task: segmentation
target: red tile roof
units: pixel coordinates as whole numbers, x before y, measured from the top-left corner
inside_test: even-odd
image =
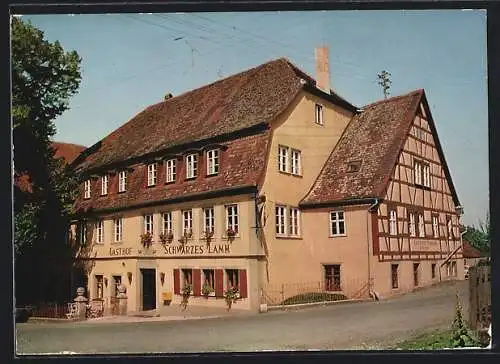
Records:
[[[86,151],[86,156],[75,162],[82,171],[107,166],[128,160],[132,160],[177,146],[232,133],[264,123],[269,123],[288,106],[302,88],[315,81],[285,59],[281,58],[267,63],[150,106]],[[355,108],[335,94],[329,96],[346,107]]]
[[[428,108],[423,90],[417,90],[407,94],[379,101],[363,107],[363,111],[353,117],[328,159],[311,189],[301,202],[301,206],[314,206],[319,204],[344,203],[371,198],[383,198],[395,165],[417,111],[418,106],[422,102]],[[431,116],[429,121],[444,168],[457,206],[458,201]],[[362,161],[358,172],[348,172],[349,163]]]
[[[467,240],[463,240],[463,257],[466,258],[479,258],[482,256],[481,252],[472,246]]]

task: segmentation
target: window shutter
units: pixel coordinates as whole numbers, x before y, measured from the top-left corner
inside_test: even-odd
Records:
[[[222,269],[216,269],[215,272],[215,293],[216,297],[222,297],[224,296],[223,285],[224,274]]]
[[[196,296],[200,296],[201,294],[201,270],[199,269],[194,269],[193,272],[193,295]]]
[[[248,297],[247,290],[247,274],[246,270],[239,270],[239,285],[240,297],[242,298],[246,298]]]
[[[174,294],[180,294],[180,273],[179,269],[174,269]]]

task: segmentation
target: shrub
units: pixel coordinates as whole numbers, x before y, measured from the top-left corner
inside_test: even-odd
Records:
[[[459,297],[458,292],[456,295],[456,304],[455,317],[453,321],[452,328],[452,336],[451,338],[454,348],[461,347],[479,346],[479,344],[467,327],[463,319],[462,312],[462,308]]]
[[[293,296],[286,299],[280,305],[286,305],[306,303],[333,301],[346,300],[347,298],[345,295],[337,293],[317,292],[307,292],[309,293],[304,293]]]

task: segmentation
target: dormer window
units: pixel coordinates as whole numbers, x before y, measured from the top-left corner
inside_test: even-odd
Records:
[[[103,175],[101,179],[101,195],[107,195],[108,193],[108,175],[106,174],[107,175]]]
[[[84,182],[84,198],[88,199],[89,198],[91,197],[91,180],[89,179]]]
[[[207,175],[217,175],[219,170],[219,150],[217,149],[212,149],[207,152]]]
[[[148,181],[148,186],[152,186],[156,185],[157,179],[157,164],[155,163],[153,163],[148,165],[148,177],[147,175]]]
[[[197,155],[195,154],[190,154],[186,156],[186,179],[196,178],[197,174]]]
[[[170,159],[166,161],[166,182],[169,183],[175,182],[176,174],[176,160],[174,159]]]
[[[360,171],[361,161],[352,161],[347,164],[347,172],[350,173],[354,173]]]
[[[119,173],[119,192],[125,192],[126,190],[127,173],[126,171],[122,171],[120,172]]]
[[[323,106],[319,104],[316,104],[315,107],[315,123],[319,125],[324,125],[323,114]]]

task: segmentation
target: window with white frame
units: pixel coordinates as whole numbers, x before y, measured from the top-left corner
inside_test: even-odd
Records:
[[[423,185],[426,187],[431,187],[430,178],[430,167],[428,164],[424,164],[423,167]]]
[[[323,114],[323,106],[319,104],[315,104],[315,123],[320,125],[324,125]]]
[[[422,185],[422,165],[419,161],[415,161],[414,164],[414,183],[417,185]]]
[[[395,209],[393,209],[389,211],[389,231],[390,235],[396,235],[397,233],[397,213]]]
[[[173,232],[172,227],[172,214],[169,210],[168,212],[164,212],[162,215],[162,233],[164,234],[171,233]]]
[[[219,168],[219,150],[217,149],[212,149],[207,152],[207,175],[214,175],[218,174]]]
[[[96,243],[102,244],[103,242],[104,244],[104,221],[102,220],[98,220],[96,223]]]
[[[125,192],[126,190],[127,175],[127,171],[120,171],[119,174],[119,192]]]
[[[84,220],[79,226],[79,241],[81,245],[85,245],[87,242],[87,224]]]
[[[214,217],[215,216],[213,207],[208,207],[203,209],[204,222],[203,229],[204,233],[214,233],[214,228],[215,224]]]
[[[153,235],[154,224],[153,219],[153,215],[151,214],[146,214],[148,215],[144,215],[144,233]]]
[[[433,231],[433,235],[435,238],[439,237],[439,220],[437,215],[436,215],[432,216]]]
[[[292,207],[289,214],[290,218],[289,228],[289,232],[291,236],[299,236],[300,234],[300,210],[297,208]]]
[[[114,228],[114,242],[121,242],[122,240],[123,221],[122,218],[116,218],[113,220]]]
[[[170,159],[166,161],[166,182],[169,183],[175,182],[176,174],[176,159]]]
[[[451,217],[447,216],[446,218],[447,230],[448,239],[452,239],[453,237],[453,232],[452,221]]]
[[[416,235],[416,229],[415,214],[412,212],[410,212],[409,215],[409,234],[411,237],[415,237]]]
[[[182,287],[185,287],[189,285],[192,286],[193,282],[193,278],[192,269],[182,269]]]
[[[425,228],[424,215],[420,213],[419,215],[418,213],[418,225],[419,237],[425,237]]]
[[[301,175],[301,151],[293,149],[291,151],[291,163],[292,161],[291,169],[291,173],[295,175]]]
[[[283,146],[279,146],[278,149],[278,163],[279,171],[282,172],[288,172],[288,164],[289,166],[288,157],[288,147]]]
[[[345,221],[344,212],[342,211],[331,211],[330,214],[330,235],[333,236],[341,236],[345,235]]]
[[[108,175],[106,174],[102,176],[101,181],[101,195],[107,195],[108,193]]]
[[[275,207],[276,219],[276,234],[279,235],[284,235],[286,232],[286,208],[287,207],[278,205]]]
[[[227,269],[225,270],[226,274],[226,289],[236,288],[239,289],[239,270],[237,269]]]
[[[88,199],[89,198],[91,197],[91,180],[89,179],[90,180],[85,180],[84,185],[84,198]]]
[[[192,226],[193,218],[192,211],[190,208],[189,210],[185,210],[182,212],[183,220],[183,234],[189,236],[192,234]]]
[[[153,164],[149,164],[147,168],[148,174],[148,186],[152,186],[156,185],[157,179],[157,163],[151,163]]]
[[[227,231],[231,230],[237,234],[239,230],[238,211],[238,205],[236,204],[233,204],[225,206],[226,214],[226,229]]]
[[[186,177],[187,179],[194,178],[197,176],[197,154],[190,154],[186,156]]]

